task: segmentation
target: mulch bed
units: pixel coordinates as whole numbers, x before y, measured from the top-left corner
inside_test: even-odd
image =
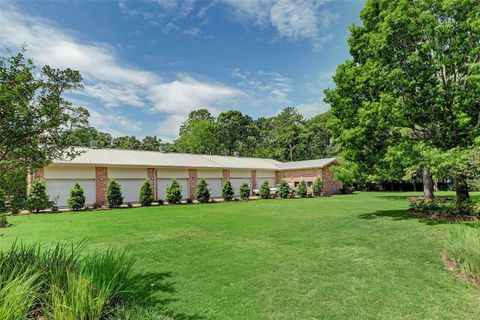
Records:
[[[470,283],[480,287],[480,277],[478,276],[474,276],[467,274],[459,268],[455,262],[449,258],[446,252],[442,252],[441,257],[441,259],[446,269],[447,269],[460,279],[468,283]]]
[[[420,211],[415,211],[411,209],[410,210],[410,214],[414,216],[433,220],[438,220],[459,221],[480,221],[479,217],[477,216],[465,215],[455,215],[437,214],[433,214],[428,212]]]

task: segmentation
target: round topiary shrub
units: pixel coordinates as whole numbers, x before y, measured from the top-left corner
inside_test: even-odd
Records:
[[[271,195],[270,194],[270,189],[269,184],[267,180],[265,180],[262,184],[259,191],[260,197],[263,199],[269,199]]]
[[[317,177],[314,181],[313,185],[312,190],[314,196],[320,196],[323,190],[323,182],[320,177]]]
[[[251,191],[249,185],[246,183],[242,183],[240,186],[240,196],[242,200],[248,200],[250,196]]]
[[[277,194],[279,197],[284,199],[290,197],[291,191],[289,186],[286,180],[282,179],[280,182],[278,189]]]
[[[210,199],[210,191],[209,191],[207,182],[203,179],[203,178],[199,180],[196,186],[196,193],[195,191],[196,199],[201,203],[207,203]]]
[[[305,180],[301,180],[303,181],[300,181],[298,185],[297,184],[296,193],[297,195],[303,198],[307,197],[308,189],[307,191],[307,186]]]
[[[143,206],[149,206],[152,204],[153,200],[153,191],[149,179],[145,179],[140,189],[139,196],[139,203]]]
[[[121,191],[121,187],[115,179],[110,179],[107,186],[107,206],[111,208],[117,208],[121,206],[123,202],[123,196]]]
[[[33,181],[30,191],[27,198],[27,208],[32,212],[38,212],[42,210],[46,209],[52,206],[52,202],[50,201],[46,191],[46,186],[44,180],[38,179]]]
[[[85,196],[84,191],[80,184],[77,181],[73,186],[70,191],[69,196],[67,203],[69,208],[76,211],[84,207],[85,203]]]
[[[228,180],[226,181],[225,182],[223,186],[222,193],[222,194],[225,201],[231,201],[234,197],[234,191],[230,181]]]
[[[176,179],[173,179],[171,183],[167,186],[166,193],[166,200],[171,204],[177,204],[181,202],[182,198],[182,188],[180,184],[178,183]]]

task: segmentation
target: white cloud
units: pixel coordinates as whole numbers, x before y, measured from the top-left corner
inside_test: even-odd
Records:
[[[176,122],[166,122],[169,129],[165,131],[171,139],[178,134],[179,119],[185,119],[189,111],[205,106],[218,107],[242,94],[239,90],[222,84],[206,80],[199,80],[187,74],[182,74],[170,81],[165,81],[158,74],[128,66],[119,59],[112,48],[103,44],[78,41],[74,36],[48,21],[20,13],[12,6],[5,4],[0,13],[0,42],[10,48],[18,48],[23,44],[27,44],[27,56],[33,59],[37,65],[48,65],[58,68],[68,68],[79,70],[85,79],[85,89],[81,92],[75,92],[75,96],[82,96],[92,98],[102,103],[95,104],[95,108],[89,107],[91,123],[101,129],[116,135],[125,134],[134,134],[142,130],[141,124],[130,119],[122,113],[120,109],[110,108],[119,106],[143,108],[144,111],[154,111]],[[164,6],[169,6],[169,2],[162,2]]]
[[[191,27],[183,31],[183,34],[192,36],[196,36],[200,35],[201,31],[199,28]]]
[[[314,100],[316,101],[312,101],[302,104],[296,106],[297,110],[301,113],[306,117],[309,118],[319,114],[320,113],[326,112],[329,108],[328,104],[327,104],[321,100]]]

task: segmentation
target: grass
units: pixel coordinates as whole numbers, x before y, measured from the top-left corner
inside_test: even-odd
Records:
[[[446,269],[441,260],[441,253],[450,228],[462,227],[468,223],[456,225],[410,217],[406,212],[409,203],[405,198],[415,193],[361,193],[327,198],[273,200],[197,205],[165,206],[104,211],[11,217],[12,228],[2,229],[1,247],[7,248],[17,237],[27,242],[39,241],[47,244],[58,241],[69,240],[79,241],[87,236],[87,251],[106,250],[112,246],[125,249],[137,259],[136,268],[145,272],[150,277],[152,284],[151,309],[143,309],[144,316],[129,316],[125,311],[125,319],[168,319],[155,312],[156,305],[173,319],[458,319],[478,319],[480,294],[479,288],[464,282]]]
[[[464,225],[461,227],[457,226],[450,228],[446,243],[446,252],[449,258],[453,260],[461,270],[471,277],[475,277],[480,280],[480,223]]]

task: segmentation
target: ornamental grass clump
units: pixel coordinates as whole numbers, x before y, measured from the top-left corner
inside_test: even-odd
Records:
[[[77,211],[85,206],[85,196],[84,191],[80,184],[76,182],[70,191],[68,201],[68,207],[73,210]]]
[[[27,245],[14,243],[10,250],[0,252],[0,314],[2,319],[14,320],[21,319],[40,319],[85,320],[104,319],[110,316],[114,318],[116,310],[128,302],[133,301],[133,295],[138,288],[136,279],[133,274],[135,260],[125,253],[109,250],[103,253],[97,252],[90,255],[81,255],[86,243],[82,242],[76,245],[72,244],[58,244],[44,250],[37,244]]]
[[[473,225],[460,224],[452,225],[449,230],[446,242],[445,243],[445,248],[448,258],[454,261],[459,269],[470,276],[480,279],[480,222]]]

